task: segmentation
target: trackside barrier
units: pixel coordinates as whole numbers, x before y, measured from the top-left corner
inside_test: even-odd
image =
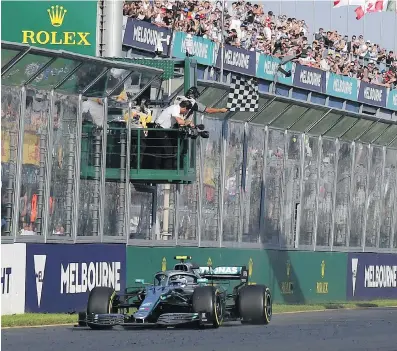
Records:
[[[96,286],[106,286],[111,287],[118,291],[122,291],[125,287],[126,272],[125,267],[125,245],[119,244],[27,244],[26,253],[26,297],[25,312],[46,312],[50,313],[67,312],[77,312],[85,309],[89,292]]]
[[[25,289],[26,255],[26,244],[22,243],[16,243],[14,244],[2,244],[1,247],[1,315],[19,314],[24,312],[25,306]]]
[[[18,314],[26,312],[55,313],[77,312],[85,309],[89,291],[96,286],[109,286],[120,292],[128,285],[134,285],[135,279],[142,278],[149,282],[153,279],[153,274],[161,270],[172,269],[175,263],[174,256],[182,254],[192,256],[195,263],[202,265],[225,266],[247,265],[250,284],[266,284],[271,289],[275,303],[296,303],[300,304],[338,302],[355,300],[368,301],[375,299],[397,299],[397,254],[392,254],[291,251],[178,247],[135,247],[122,244],[32,244],[15,243],[2,245],[2,273],[1,277],[2,299],[2,315]]]
[[[298,303],[302,304],[320,302],[345,301],[346,297],[346,278],[347,254],[338,252],[281,251],[275,250],[261,250],[217,248],[198,248],[176,247],[171,248],[151,247],[137,247],[129,246],[127,250],[127,285],[133,284],[134,280],[141,278],[149,282],[153,279],[153,273],[165,269],[171,269],[175,263],[174,256],[179,255],[187,255],[192,256],[194,262],[200,266],[204,266],[209,263],[213,266],[226,266],[247,265],[250,283],[265,284],[272,290],[274,302],[279,303]]]
[[[347,282],[347,289],[346,296],[347,300],[368,300],[380,298],[383,299],[397,299],[397,254],[361,253],[348,253]]]

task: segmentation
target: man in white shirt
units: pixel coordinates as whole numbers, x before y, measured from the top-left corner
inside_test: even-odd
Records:
[[[189,110],[185,116],[185,120],[186,120],[190,117],[191,117],[194,112],[198,112],[206,114],[224,113],[228,112],[228,108],[214,108],[208,107],[196,100],[200,97],[200,93],[197,87],[190,87],[184,96],[177,96],[174,101],[174,104],[178,104],[182,101],[190,101],[192,105],[191,109]]]
[[[169,130],[161,131],[163,129],[172,129],[175,125],[179,126],[188,125],[193,125],[191,121],[185,120],[184,115],[193,107],[190,101],[185,100],[177,104],[172,105],[163,110],[163,111],[154,121],[155,126],[160,130],[150,134],[155,136],[151,141],[154,145],[152,152],[156,154],[154,161],[154,169],[176,169],[177,157],[177,153],[178,131],[167,131]]]
[[[192,107],[191,101],[186,100],[179,103],[180,104],[175,104],[170,106],[163,110],[159,116],[155,118],[154,122],[158,128],[169,129],[173,128],[175,124],[183,125],[188,124],[188,121],[185,121],[184,116]]]

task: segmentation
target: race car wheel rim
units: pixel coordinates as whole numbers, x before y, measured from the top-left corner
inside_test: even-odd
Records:
[[[265,311],[269,319],[271,318],[272,314],[272,307],[271,298],[270,294],[266,293],[265,296]]]
[[[217,318],[217,320],[219,324],[222,323],[222,307],[221,300],[219,296],[216,296],[215,305],[215,311]]]
[[[222,309],[219,299],[217,299],[216,306],[216,312],[219,317],[221,316]]]

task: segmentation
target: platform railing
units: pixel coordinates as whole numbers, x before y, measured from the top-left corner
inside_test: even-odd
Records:
[[[130,162],[129,177],[131,181],[151,183],[193,183],[196,177],[195,164],[195,140],[187,137],[183,132],[178,129],[142,128],[130,128],[131,141],[130,150],[127,150],[127,139],[128,129],[125,122],[109,122],[107,130],[106,157],[106,166],[105,175],[106,181],[122,182],[124,178],[127,152],[130,156]],[[83,123],[81,159],[81,169],[80,176],[84,179],[99,179],[100,167],[101,143],[103,131],[101,127],[96,126],[90,122]]]

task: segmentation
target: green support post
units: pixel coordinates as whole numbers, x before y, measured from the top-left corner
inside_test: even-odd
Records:
[[[184,93],[186,93],[191,87],[196,86],[197,88],[197,60],[186,56],[184,64]],[[185,171],[191,165],[195,170],[196,164],[196,140],[192,140],[190,145],[193,149],[192,154],[188,153],[184,156],[183,164]],[[195,126],[197,123],[197,115],[195,111],[193,114],[193,119]],[[190,159],[190,155],[193,159],[192,165]],[[182,142],[188,143],[188,140]]]

